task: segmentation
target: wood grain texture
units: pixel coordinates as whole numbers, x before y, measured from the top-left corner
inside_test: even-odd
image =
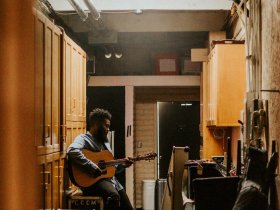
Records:
[[[209,84],[208,85],[209,92],[205,92],[205,94],[209,94],[209,98],[208,105],[209,110],[208,114],[209,118],[208,121],[210,125],[219,126],[239,126],[238,121],[240,118],[240,111],[244,109],[244,104],[246,83],[245,66],[245,48],[243,44],[217,44],[210,54],[209,70],[208,79]]]
[[[1,115],[0,120],[1,145],[0,152],[1,161],[0,168],[1,173],[0,192],[0,209],[15,209],[19,210],[32,209],[38,209],[38,203],[39,199],[38,192],[39,181],[38,178],[39,170],[37,163],[35,141],[35,133],[38,126],[35,123],[35,70],[34,47],[35,36],[34,21],[31,10],[33,1],[29,0],[24,0],[20,2],[13,0],[2,0],[0,10],[0,26],[1,30],[0,37],[0,67],[1,71],[0,82],[0,96],[1,100],[0,107],[0,111]]]
[[[203,65],[203,73],[202,71],[203,77],[202,75],[203,81],[203,105],[202,107],[203,111],[203,115],[201,123],[202,123],[203,142],[202,153],[202,159],[211,159],[211,156],[216,155],[223,155],[223,140],[217,140],[213,138],[212,132],[207,126],[207,121],[210,117],[210,109],[209,102],[210,98],[209,77],[209,67],[210,63],[208,62],[204,62]]]
[[[277,8],[277,0],[273,0],[269,1],[262,0],[262,89],[273,90],[280,90],[280,61],[279,57],[280,53],[280,12]],[[275,92],[262,92],[261,96],[264,99],[268,99],[269,105],[269,125],[270,141],[277,140],[279,148],[280,140],[280,125],[279,121],[280,117],[280,94]],[[278,185],[277,190],[278,198],[280,197],[280,183],[278,178],[277,185]],[[279,198],[278,201],[278,209],[280,209],[280,203]],[[279,176],[279,169],[278,174]]]

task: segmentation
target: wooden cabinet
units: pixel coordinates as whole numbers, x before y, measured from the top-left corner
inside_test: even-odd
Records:
[[[61,50],[60,52],[61,33],[60,29],[56,26],[42,14],[36,11],[34,16],[36,39],[35,37],[36,46],[35,44],[36,57],[35,61],[36,71],[36,88],[35,92],[37,100],[36,101],[36,123],[39,131],[36,134],[36,144],[38,148],[38,154],[49,154],[60,150],[59,130],[60,118],[60,70]]]
[[[243,109],[246,90],[246,82],[245,49],[244,44],[216,44],[215,46],[209,55],[209,61],[203,63],[202,83],[203,89],[203,115],[202,119],[203,143],[203,158],[207,159],[211,159],[211,156],[216,155],[224,155],[224,143],[225,135],[220,139],[215,138],[213,132],[217,131],[226,132],[226,128],[229,128],[239,126],[238,121],[240,118],[240,114]]]
[[[42,199],[41,202],[40,208],[43,209],[60,209],[65,207],[64,184],[63,182],[64,178],[64,170],[65,154],[59,153],[54,153],[52,154],[39,156],[38,159],[40,167],[40,169],[41,191],[40,189]]]
[[[245,48],[244,44],[216,44],[216,45],[209,55],[209,60],[208,67],[206,73],[206,77],[208,81],[208,84],[205,91],[208,102],[207,125],[210,126],[215,126],[226,127],[239,126],[238,121],[240,118],[240,113],[243,108],[246,90],[245,53]]]
[[[63,82],[64,82],[63,87],[63,93],[65,96],[65,117],[66,121],[76,121],[85,122],[86,116],[86,53],[72,40],[63,32],[63,75],[64,77]]]
[[[65,188],[70,188],[69,179],[65,175],[64,164],[66,149],[76,136],[82,133],[85,133],[86,125],[85,121],[86,117],[86,53],[50,20],[38,11],[34,10],[35,38],[35,47],[36,53],[35,62],[36,82],[35,80],[36,110],[36,134],[35,143],[37,147],[40,172],[41,189],[40,190],[42,199],[40,209],[62,209],[66,207],[65,196]]]

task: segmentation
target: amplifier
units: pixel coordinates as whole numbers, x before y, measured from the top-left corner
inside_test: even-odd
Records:
[[[71,209],[80,209],[97,210],[103,210],[103,200],[101,197],[83,196],[73,196],[69,198],[68,203],[68,208]]]

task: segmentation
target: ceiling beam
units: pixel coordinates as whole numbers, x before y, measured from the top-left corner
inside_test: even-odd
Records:
[[[199,87],[200,85],[200,76],[186,76],[182,75],[174,76],[170,75],[168,76],[91,76],[89,81],[88,86],[96,86],[94,87],[103,86],[140,86],[142,87],[147,86],[149,87],[166,86],[179,87],[177,86],[190,87],[195,87],[193,86]]]
[[[232,1],[226,0],[132,0],[134,1],[128,0],[94,0],[94,5],[98,11],[113,11],[136,10],[196,10],[194,11],[201,10],[230,10],[232,5]],[[73,11],[73,7],[69,4],[67,0],[48,0],[52,5],[56,11]],[[86,6],[82,0],[76,0],[81,6],[84,10],[88,10]]]
[[[218,31],[223,29],[228,12],[226,11],[217,11],[175,12],[160,12],[150,11],[144,13],[140,15],[132,14],[103,14],[102,18],[110,30],[118,32],[168,32],[209,31]],[[77,15],[68,15],[63,17],[65,23],[69,25],[75,32],[89,32],[89,27],[82,23]]]

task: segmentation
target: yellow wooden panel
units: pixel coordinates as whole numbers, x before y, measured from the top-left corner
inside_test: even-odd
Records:
[[[86,56],[84,53],[83,58],[83,79],[82,90],[83,88],[82,97],[82,116],[85,122],[86,116],[86,88],[87,86],[86,81],[87,83],[86,79],[87,81],[86,68]]]
[[[52,92],[52,45],[52,25],[46,24],[45,31],[45,61],[44,82],[44,86],[45,104],[44,108],[45,112],[45,120],[44,124],[45,130],[44,129],[45,144],[46,146],[51,145],[51,117],[52,106],[51,102],[52,100],[51,96]]]
[[[64,82],[66,83],[66,91],[65,95],[66,99],[66,120],[71,120],[71,74],[72,70],[71,69],[72,51],[71,44],[65,40],[64,41],[64,47],[65,53],[64,51],[65,56],[64,61],[65,74],[65,78]]]
[[[246,77],[245,66],[246,68],[245,59],[245,45],[234,44],[232,45],[218,45],[215,47],[218,55],[216,60],[217,62],[217,83],[218,85],[216,93],[217,95],[217,115],[216,117],[218,126],[239,126],[238,121],[240,118],[240,113],[244,108],[244,102],[246,87]]]
[[[204,84],[203,97],[204,103],[208,103],[208,107],[203,106],[203,115],[208,117],[205,122],[203,119],[203,158],[209,159],[214,155],[223,155],[224,141],[215,139],[213,135],[213,130],[216,126],[225,127],[239,126],[238,121],[240,117],[240,113],[243,108],[246,84],[245,65],[245,48],[243,44],[217,44],[211,52],[209,56],[210,60],[208,65],[204,63],[203,76],[204,77],[203,84]],[[215,126],[210,129],[207,125]]]
[[[60,81],[59,83],[60,75],[60,31],[58,30],[54,30],[53,35],[52,57],[52,62],[53,66],[52,71],[52,144],[54,147],[54,151],[59,151],[59,146],[60,140],[59,136],[60,116],[59,112],[60,106],[60,93],[59,95],[60,87]]]
[[[77,121],[85,121],[86,106],[85,102],[86,96],[86,81],[85,83],[86,75],[86,55],[84,51],[74,42],[65,34],[63,34],[64,45],[63,49],[64,61],[65,81],[66,100],[65,104],[66,108],[66,120]]]
[[[45,142],[44,139],[43,135],[44,131],[43,132],[44,124],[44,112],[43,108],[44,98],[44,85],[43,81],[44,73],[44,32],[45,34],[44,20],[37,17],[34,17],[35,25],[35,34],[36,32],[35,41],[35,72],[36,76],[35,85],[35,98],[36,96],[35,104],[36,116],[35,114],[36,136],[35,135],[36,142],[36,146],[43,146]]]

